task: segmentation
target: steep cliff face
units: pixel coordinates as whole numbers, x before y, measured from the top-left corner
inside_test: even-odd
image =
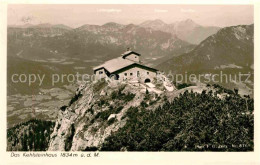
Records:
[[[111,135],[112,132],[115,132],[126,124],[126,119],[125,114],[130,108],[139,106],[143,101],[148,92],[149,94],[149,98],[148,103],[154,101],[153,108],[160,105],[163,102],[158,95],[164,89],[163,85],[155,90],[155,88],[151,89],[143,84],[135,83],[123,83],[119,84],[115,83],[109,83],[105,82],[98,82],[91,84],[80,86],[76,92],[69,105],[70,106],[63,106],[60,111],[52,135],[51,133],[50,142],[48,150],[53,151],[57,150],[60,151],[66,151],[70,150],[75,151],[79,151],[99,149],[106,138]]]

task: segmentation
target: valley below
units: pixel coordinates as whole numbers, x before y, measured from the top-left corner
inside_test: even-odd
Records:
[[[35,118],[43,120],[50,120],[55,121],[57,117],[58,112],[60,108],[61,107],[68,104],[76,89],[76,87],[72,85],[64,85],[64,87],[62,88],[39,89],[40,92],[38,94],[28,95],[15,94],[13,95],[7,96],[7,120],[8,122],[7,127],[9,128],[14,126],[20,123],[28,121]]]

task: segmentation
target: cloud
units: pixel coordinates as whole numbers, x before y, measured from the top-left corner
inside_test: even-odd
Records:
[[[168,12],[168,10],[158,9],[154,9],[154,12],[159,13],[164,13]]]
[[[120,9],[99,9],[96,11],[100,12],[113,13],[118,13],[123,11]]]
[[[181,12],[186,13],[192,13],[197,12],[195,10],[191,9],[181,9]]]

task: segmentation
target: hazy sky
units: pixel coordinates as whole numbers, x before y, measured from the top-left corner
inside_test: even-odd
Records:
[[[40,23],[63,24],[73,27],[78,27],[84,24],[94,24],[101,25],[108,22],[115,22],[123,24],[127,24],[131,23],[138,24],[144,21],[149,20],[160,19],[167,23],[171,23],[189,18],[202,25],[213,26],[219,26],[221,27],[242,24],[253,24],[253,5],[8,5],[8,25],[17,25],[27,23],[36,24]]]

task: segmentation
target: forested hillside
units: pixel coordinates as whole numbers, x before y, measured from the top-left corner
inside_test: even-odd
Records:
[[[143,106],[129,109],[125,117],[129,118],[127,124],[109,137],[108,137],[103,145],[102,150],[109,151],[118,151],[122,150],[133,151],[213,151],[253,151],[253,128],[254,121],[253,112],[254,106],[253,99],[248,98],[243,98],[231,91],[231,95],[223,99],[217,98],[217,93],[222,92],[220,87],[216,93],[203,91],[201,94],[187,91],[171,102],[166,102],[163,106],[151,111],[147,111],[144,103]]]
[[[34,119],[27,122],[19,124],[7,130],[7,151],[45,151],[48,147],[50,136],[53,130],[54,124],[54,122]]]

